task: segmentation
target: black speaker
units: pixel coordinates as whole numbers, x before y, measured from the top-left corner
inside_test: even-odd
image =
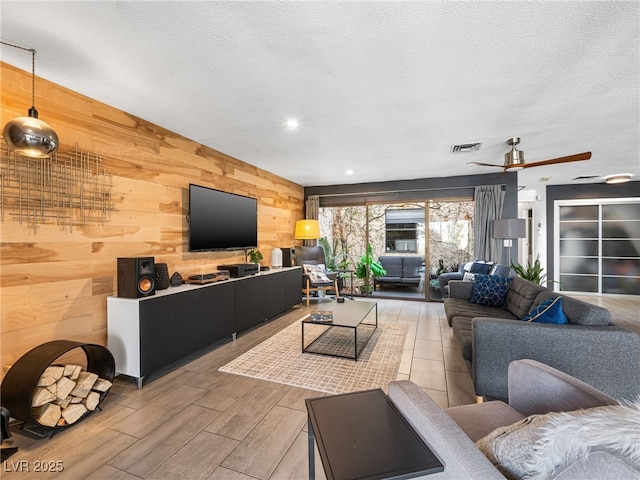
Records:
[[[168,265],[165,263],[155,263],[155,270],[156,290],[160,290],[169,288],[170,284],[170,279],[168,271]]]
[[[117,258],[118,282],[118,297],[131,298],[137,298],[149,296],[155,294],[155,268],[154,257],[140,257],[136,258]]]
[[[283,256],[282,261],[282,267],[292,267],[297,265],[295,247],[281,247],[282,252]]]

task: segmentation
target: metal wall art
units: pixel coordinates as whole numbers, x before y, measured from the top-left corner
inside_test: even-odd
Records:
[[[21,155],[9,149],[3,142],[0,149],[0,221],[4,222],[8,215],[36,232],[40,224],[55,224],[70,232],[76,227],[83,227],[96,224],[103,225],[108,219],[111,211],[115,210],[111,197],[112,183],[112,175],[105,172],[100,155],[75,149],[59,151],[47,158],[32,158]]]

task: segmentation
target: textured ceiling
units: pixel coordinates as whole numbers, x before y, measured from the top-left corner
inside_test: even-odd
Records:
[[[434,1],[301,2],[285,1],[152,2],[1,1],[1,39],[37,50],[37,75],[306,186],[501,172],[497,169],[465,165],[471,161],[502,164],[508,137],[520,136],[527,161],[532,162],[592,150],[590,161],[526,169],[519,173],[519,184],[529,189],[541,189],[540,177],[550,177],[546,184],[602,183],[601,175],[627,172],[640,179],[640,2],[528,1],[492,2]],[[2,60],[30,71],[30,56],[23,51],[2,46]],[[482,142],[479,152],[451,154],[452,144]],[[298,131],[288,130],[283,123],[290,117],[301,121]],[[594,180],[577,180],[573,178],[598,174]],[[347,168],[356,172],[346,177]]]

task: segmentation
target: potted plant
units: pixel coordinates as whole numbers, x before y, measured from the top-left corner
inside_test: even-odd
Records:
[[[255,263],[257,265],[262,261],[263,257],[262,253],[257,249],[252,249],[248,252],[248,256],[251,263]]]
[[[366,253],[362,255],[354,270],[354,275],[358,278],[365,281],[365,285],[360,286],[360,291],[364,294],[371,293],[373,290],[373,284],[370,279],[373,278],[386,275],[386,271],[379,262],[373,260],[373,250],[371,245],[369,245]]]
[[[528,260],[526,267],[519,264],[511,264],[511,266],[518,275],[519,276],[524,279],[540,285],[544,283],[546,279],[546,274],[541,273],[544,269],[541,265],[540,259],[538,254],[533,264]]]

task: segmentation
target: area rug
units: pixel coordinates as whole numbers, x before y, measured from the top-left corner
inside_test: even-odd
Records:
[[[403,324],[380,324],[356,361],[349,359],[332,357],[313,353],[301,353],[301,321],[297,321],[221,368],[220,371],[294,386],[333,394],[378,388],[386,389],[389,382],[396,379],[399,368],[408,326]],[[311,338],[313,328],[326,329],[326,326],[306,324],[305,329],[305,338]],[[347,329],[333,329],[332,332],[345,333]]]

